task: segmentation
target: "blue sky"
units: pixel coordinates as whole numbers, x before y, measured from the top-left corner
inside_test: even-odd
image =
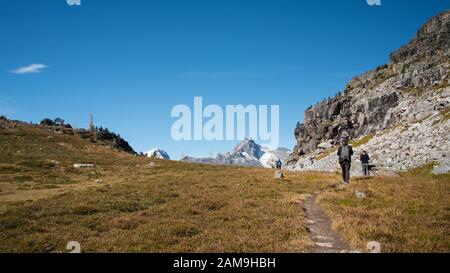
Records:
[[[169,114],[175,104],[193,104],[193,96],[202,96],[205,104],[249,104],[280,105],[281,146],[292,148],[295,143],[293,132],[297,122],[303,120],[303,112],[310,105],[343,89],[347,81],[356,75],[388,62],[389,54],[411,39],[419,27],[436,14],[450,8],[450,1],[438,0],[381,0],[382,6],[368,6],[365,0],[318,1],[248,0],[133,0],[81,0],[82,6],[68,6],[65,0],[1,0],[0,8],[0,113],[15,119],[37,122],[46,117],[61,117],[77,127],[87,127],[90,112],[94,113],[96,124],[120,133],[138,151],[145,151],[155,147],[165,148],[174,159],[182,155],[205,156],[232,149],[236,142],[176,142],[172,140],[170,128],[175,120]],[[44,64],[39,73],[11,73],[18,69],[33,64]]]

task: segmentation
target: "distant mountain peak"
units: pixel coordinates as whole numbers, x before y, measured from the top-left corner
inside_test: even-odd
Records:
[[[264,152],[262,146],[258,144],[253,140],[248,138],[246,138],[235,147],[234,152],[235,153],[237,153],[246,154],[255,159],[259,160],[264,154]]]
[[[252,139],[247,138],[237,144],[233,151],[219,154],[214,158],[205,158],[183,157],[182,161],[207,164],[226,165],[252,166],[257,167],[273,168],[276,160],[280,159],[285,162],[292,151],[285,148],[279,148],[275,150],[271,150],[258,144]]]
[[[170,160],[170,157],[168,153],[164,150],[160,148],[155,148],[145,153],[146,156],[150,158],[156,158],[161,159]]]

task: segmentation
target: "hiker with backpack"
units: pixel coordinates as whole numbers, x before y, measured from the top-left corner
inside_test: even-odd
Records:
[[[277,170],[281,170],[282,168],[282,163],[281,159],[278,159],[276,162],[276,168]]]
[[[367,152],[368,151],[363,151],[361,154],[360,158],[362,166],[363,175],[366,177],[370,176],[369,168],[369,164],[370,158]]]
[[[353,149],[351,145],[349,145],[349,137],[343,137],[342,144],[339,148],[337,154],[339,158],[339,162],[342,168],[343,182],[348,184],[350,181],[350,177],[351,161],[353,154]]]

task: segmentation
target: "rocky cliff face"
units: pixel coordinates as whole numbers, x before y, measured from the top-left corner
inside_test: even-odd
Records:
[[[390,57],[390,63],[352,79],[345,88],[344,94],[322,102],[306,110],[304,124],[298,124],[295,133],[297,144],[290,159],[290,168],[298,170],[335,170],[337,162],[334,149],[345,130],[350,135],[356,148],[370,149],[378,166],[397,170],[413,168],[434,161],[440,162],[449,159],[449,113],[450,91],[449,84],[450,72],[450,12],[448,11],[433,18],[423,26],[409,44],[392,53]]]

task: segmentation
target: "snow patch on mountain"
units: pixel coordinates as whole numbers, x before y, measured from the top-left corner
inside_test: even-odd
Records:
[[[284,148],[279,148],[274,150],[266,149],[264,154],[263,155],[259,160],[261,164],[264,168],[275,168],[276,164],[274,163],[279,159],[284,163],[282,164],[286,163],[286,162],[292,152],[288,149]]]
[[[219,154],[214,158],[203,158],[185,157],[180,160],[188,162],[205,164],[228,165],[249,166],[271,168],[275,168],[275,161],[280,159],[285,163],[291,152],[291,151],[285,148],[279,148],[275,150],[272,150],[266,147],[263,147],[251,139],[245,139],[236,146],[232,153],[230,152]]]
[[[150,158],[154,158],[167,160],[170,160],[170,158],[169,154],[165,151],[159,148],[156,148],[151,150],[144,154],[148,157]]]

